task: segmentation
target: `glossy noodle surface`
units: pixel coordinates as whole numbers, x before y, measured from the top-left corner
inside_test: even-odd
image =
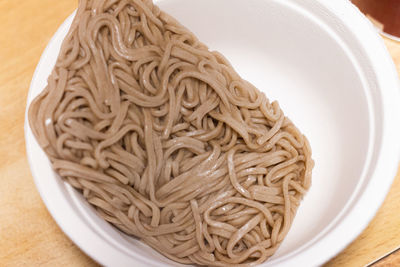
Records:
[[[53,168],[63,179],[82,192],[87,201],[94,206],[100,216],[127,234],[135,236],[167,257],[179,263],[217,266],[238,265],[255,265],[263,262],[275,252],[288,232],[301,200],[310,186],[313,163],[307,139],[283,113],[277,102],[270,102],[265,95],[238,75],[229,63],[221,54],[211,51],[188,30],[148,0],[81,0],[74,21],[64,41],[56,64],[44,90],[32,103],[29,110],[30,125],[37,140],[50,159]]]

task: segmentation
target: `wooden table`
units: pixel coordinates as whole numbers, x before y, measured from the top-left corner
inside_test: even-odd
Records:
[[[78,249],[63,233],[58,227],[42,202],[33,182],[26,158],[23,127],[26,101],[29,86],[35,67],[44,48],[58,27],[77,6],[77,2],[69,0],[1,0],[0,5],[0,187],[0,266],[35,266],[39,265],[56,266],[97,266],[94,262]],[[326,266],[359,266],[364,265],[392,250],[400,244],[400,176],[399,172],[387,198],[376,216],[365,231],[347,248]],[[387,46],[395,61],[400,70],[400,44],[389,40],[385,40]]]

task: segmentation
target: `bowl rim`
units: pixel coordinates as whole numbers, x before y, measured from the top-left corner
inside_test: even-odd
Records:
[[[359,10],[348,1],[313,0],[316,5],[320,5],[334,14],[346,25],[360,43],[366,48],[364,52],[367,56],[377,79],[378,87],[386,89],[380,91],[382,100],[383,122],[382,136],[374,170],[369,181],[359,193],[359,198],[351,200],[351,205],[347,205],[340,215],[342,221],[326,228],[323,233],[292,252],[280,258],[267,261],[268,264],[278,264],[282,266],[292,266],[301,262],[312,266],[321,264],[333,257],[358,236],[374,216],[381,205],[389,190],[397,171],[400,148],[397,138],[400,134],[400,122],[398,117],[390,114],[400,114],[400,90],[398,76],[393,62],[382,40],[375,29]],[[41,184],[39,169],[35,166],[33,156],[30,152],[33,146],[38,146],[29,126],[27,114],[33,89],[39,72],[46,63],[44,59],[54,41],[60,38],[67,31],[75,13],[74,11],[58,29],[47,45],[35,70],[29,90],[25,114],[25,122],[24,126],[27,156],[31,171],[37,188],[43,201],[51,215],[66,235],[81,249],[93,259],[100,263],[108,266],[121,265],[125,266],[132,263],[132,258],[111,244],[107,242],[93,229],[79,217],[79,211],[73,208],[65,198],[58,202],[54,202],[48,192],[48,185]],[[141,262],[134,263],[138,266],[154,265],[154,261],[136,253],[135,257]],[[338,237],[346,237],[344,242],[337,242]],[[61,190],[56,183],[51,187],[55,190]],[[356,227],[352,227],[355,222],[361,223]],[[97,253],[100,251],[110,251],[110,253]],[[85,238],[82,238],[82,231],[85,231]],[[58,210],[63,210],[62,214]]]
[[[367,159],[363,173],[355,191],[343,209],[329,225],[319,234],[315,238],[288,254],[275,260],[271,260],[271,265],[288,266],[294,266],[301,262],[313,266],[320,265],[332,258],[349,245],[366,228],[377,212],[387,195],[398,170],[400,155],[400,143],[397,139],[400,133],[400,90],[398,74],[393,61],[378,31],[359,9],[349,1],[343,0],[336,1],[326,0],[303,0],[316,9],[324,9],[334,14],[349,30],[358,43],[363,44],[365,59],[370,65],[375,75],[376,81],[379,89],[380,105],[382,118],[376,118],[375,114],[371,114],[375,121],[382,119],[382,126],[380,139],[373,135],[374,140],[370,139],[370,145],[374,147],[375,164],[371,162],[371,154]],[[364,180],[367,171],[371,172],[370,178],[366,184]],[[375,136],[375,129],[370,129]],[[354,227],[354,223],[358,223],[358,227]],[[338,242],[338,237],[342,238],[342,241]]]

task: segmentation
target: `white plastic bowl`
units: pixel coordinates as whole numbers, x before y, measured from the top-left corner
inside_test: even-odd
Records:
[[[278,100],[286,113],[310,139],[316,165],[313,174],[313,184],[299,210],[289,234],[277,252],[264,266],[310,266],[324,263],[351,242],[366,226],[382,202],[393,180],[399,157],[400,100],[397,74],[383,43],[371,25],[349,1],[342,0],[158,0],[159,6],[175,17],[191,30],[212,49],[220,51],[230,60],[241,75],[266,93],[271,100]],[[163,266],[176,265],[142,243],[121,233],[98,217],[93,210],[78,193],[54,174],[45,155],[36,142],[26,121],[25,126],[27,152],[31,168],[37,187],[46,206],[64,232],[87,254],[100,263],[109,266]],[[72,14],[59,29],[44,52],[33,77],[28,98],[28,105],[43,88],[54,64],[62,41],[72,20]]]

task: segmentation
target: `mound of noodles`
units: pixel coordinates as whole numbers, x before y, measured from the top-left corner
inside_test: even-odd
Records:
[[[266,96],[240,77],[225,58],[217,52],[212,52],[189,31],[151,2],[144,0],[81,0],[75,17],[45,89],[32,103],[29,110],[30,125],[37,140],[49,158],[54,169],[63,179],[82,192],[87,201],[93,205],[100,216],[124,232],[140,239],[167,257],[179,263],[219,266],[235,264],[252,265],[263,262],[274,253],[288,232],[300,202],[310,185],[313,163],[308,141],[284,114],[276,102],[270,103]]]

